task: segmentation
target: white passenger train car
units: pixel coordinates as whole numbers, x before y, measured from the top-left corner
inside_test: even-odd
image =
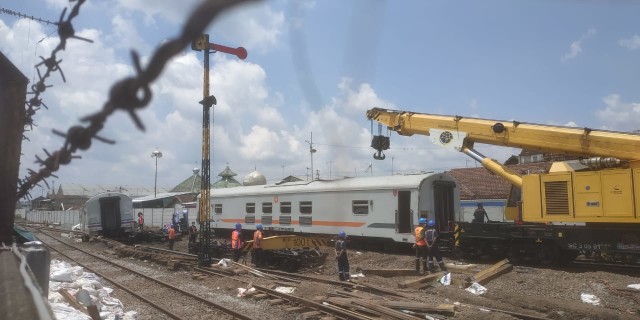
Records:
[[[82,209],[81,220],[83,232],[90,235],[98,235],[117,236],[132,232],[135,228],[132,199],[125,194],[113,192],[105,192],[92,197],[85,204]]]
[[[265,230],[274,230],[294,233],[335,235],[340,231],[344,231],[350,236],[373,238],[398,242],[413,242],[412,232],[420,216],[434,219],[442,231],[449,231],[460,212],[459,191],[452,177],[442,173],[431,173],[426,174],[347,178],[338,180],[321,180],[293,182],[276,185],[245,186],[211,190],[211,227],[219,231],[231,230],[240,222],[245,230],[255,229],[256,224],[261,223]]]

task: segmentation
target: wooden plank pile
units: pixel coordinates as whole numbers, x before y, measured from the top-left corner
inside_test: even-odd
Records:
[[[335,292],[327,297],[321,298],[322,302],[357,312],[376,318],[407,320],[414,320],[418,318],[424,319],[424,315],[431,314],[436,314],[448,316],[454,316],[456,307],[452,304],[431,304],[413,301],[403,301],[385,300],[380,297],[369,297],[361,296],[353,292],[349,293]],[[348,297],[340,297],[340,295],[345,295]],[[408,313],[409,310],[412,314]]]
[[[510,272],[513,270],[513,266],[510,264],[508,259],[505,259],[498,262],[493,265],[478,272],[471,276],[467,277],[466,282],[466,288],[473,283],[476,282],[481,285],[485,285],[492,280],[497,278],[502,275]]]

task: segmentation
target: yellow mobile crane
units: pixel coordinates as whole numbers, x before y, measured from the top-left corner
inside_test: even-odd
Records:
[[[527,232],[535,234],[532,239],[539,243],[545,242],[547,247],[541,255],[555,255],[557,259],[558,248],[573,254],[586,250],[626,255],[626,260],[637,259],[640,253],[640,160],[640,134],[589,129],[535,124],[514,121],[506,121],[431,114],[373,108],[367,111],[367,117],[380,123],[401,135],[410,136],[416,134],[429,136],[434,143],[462,152],[479,162],[490,171],[504,178],[521,191],[511,193],[522,198],[509,201],[505,213],[505,219],[534,224],[539,231],[533,232],[529,229],[509,229],[500,231],[503,238],[514,239],[504,234],[511,232],[523,232],[514,240],[523,240]],[[474,150],[474,143],[480,143],[571,155],[580,157],[580,161],[554,163],[549,173],[521,175]],[[388,136],[374,136],[372,146],[379,152],[373,158],[384,158],[381,152],[389,147]],[[472,224],[463,224],[467,230],[474,229]],[[566,224],[579,225],[583,228],[571,228]],[[550,227],[540,227],[543,222]]]

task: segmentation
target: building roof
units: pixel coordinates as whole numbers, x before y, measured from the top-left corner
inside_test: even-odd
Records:
[[[475,168],[462,168],[452,169],[446,172],[454,177],[460,189],[460,194],[461,200],[486,199],[507,199],[511,188],[511,184],[501,177],[492,173],[483,167]],[[537,173],[547,173],[552,163],[526,163],[528,164],[508,165],[507,167],[514,171],[522,174]]]
[[[90,197],[105,192],[119,192],[131,197],[135,197],[146,196],[154,193],[154,187],[122,185],[89,185],[73,183],[65,183],[58,186],[55,194],[56,196],[69,195],[74,195]],[[168,188],[158,186],[156,189],[158,193],[169,192]]]
[[[143,202],[158,199],[169,198],[191,193],[192,192],[164,192],[162,193],[158,193],[154,196],[153,194],[135,198],[132,200],[134,203],[139,202]]]
[[[237,187],[243,185],[232,177],[238,175],[230,169],[229,166],[225,166],[227,167],[217,175],[221,177],[222,178],[214,183],[213,182],[212,189],[228,188]]]
[[[201,188],[201,181],[202,179],[200,175],[192,175],[186,179],[170,190],[170,192],[198,192]],[[210,188],[213,187],[210,183]]]
[[[4,84],[9,83],[17,83],[24,84],[28,83],[28,78],[24,76],[24,75],[1,51],[0,54],[0,83]]]
[[[267,181],[265,176],[261,173],[256,170],[246,175],[243,181],[243,185],[246,186],[259,185],[263,185],[267,184]]]

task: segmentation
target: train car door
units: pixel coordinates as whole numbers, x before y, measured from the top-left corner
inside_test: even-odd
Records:
[[[451,231],[453,227],[453,222],[455,222],[455,205],[454,200],[455,196],[454,193],[455,183],[450,181],[434,181],[433,185],[434,199],[434,206],[436,223],[440,231]]]
[[[105,197],[99,199],[100,207],[101,225],[103,234],[114,234],[118,232],[120,228],[121,222],[120,201],[120,197]]]
[[[397,195],[397,199],[396,222],[396,233],[412,233],[411,216],[411,211],[410,207],[411,201],[411,191],[398,191]]]

